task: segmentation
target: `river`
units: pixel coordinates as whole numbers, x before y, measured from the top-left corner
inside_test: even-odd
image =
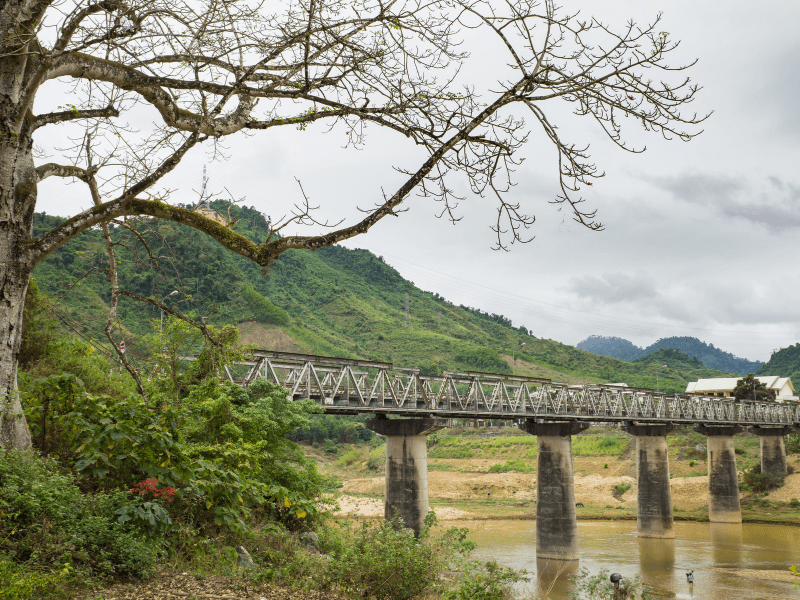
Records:
[[[800,528],[773,524],[728,525],[690,522],[675,522],[676,540],[658,540],[637,538],[636,521],[579,521],[580,567],[595,573],[602,569],[620,573],[627,579],[639,575],[652,586],[658,598],[745,600],[761,599],[769,600],[800,597],[800,590],[795,590],[787,576],[790,565],[800,565]],[[483,560],[495,559],[500,565],[527,570],[543,589],[551,588],[548,597],[554,600],[566,598],[569,586],[564,574],[554,579],[548,572],[552,565],[538,565],[535,556],[535,522],[518,520],[498,521],[459,521],[446,524],[470,529],[469,539],[478,545],[473,557]],[[694,584],[690,589],[685,573],[694,570]]]

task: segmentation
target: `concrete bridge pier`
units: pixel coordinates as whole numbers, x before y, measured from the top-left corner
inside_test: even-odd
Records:
[[[738,426],[710,426],[700,425],[693,430],[707,436],[708,469],[709,477],[709,521],[713,523],[742,523],[733,435],[744,430]]]
[[[397,514],[403,521],[404,525],[414,531],[418,537],[425,518],[429,510],[426,436],[447,426],[447,419],[431,418],[419,418],[388,420],[384,415],[373,419],[367,420],[365,424],[367,428],[386,437],[385,486],[385,519],[390,520]]]
[[[671,495],[667,439],[666,435],[675,429],[670,424],[660,425],[635,425],[623,426],[623,430],[636,437],[637,501],[637,522],[638,536],[644,538],[675,538],[673,524],[673,507]]]
[[[536,554],[537,560],[546,559],[561,561],[578,560],[578,546],[571,441],[571,436],[588,428],[589,424],[573,422],[559,422],[543,423],[527,420],[520,424],[520,428],[527,433],[537,436],[537,489]]]
[[[779,476],[783,476],[787,474],[787,461],[785,445],[785,436],[798,431],[793,427],[753,427],[748,429],[751,433],[760,437],[761,457],[761,469],[762,473],[772,473]]]

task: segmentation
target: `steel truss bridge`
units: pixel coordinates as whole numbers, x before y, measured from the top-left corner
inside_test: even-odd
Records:
[[[390,363],[255,350],[246,361],[224,368],[229,380],[245,387],[262,378],[286,388],[292,400],[310,399],[330,414],[374,414],[452,418],[560,421],[620,422],[763,426],[800,426],[800,403],[738,401],[733,399],[679,394],[670,397],[650,389],[625,387],[606,384],[570,385],[540,378],[477,372],[446,372],[439,376],[421,375],[420,369],[397,367]]]

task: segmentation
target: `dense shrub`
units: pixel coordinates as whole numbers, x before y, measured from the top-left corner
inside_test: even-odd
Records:
[[[740,488],[746,491],[751,491],[755,493],[767,493],[783,485],[784,477],[770,473],[761,473],[761,465],[757,463],[754,467],[744,472],[742,482]]]
[[[426,591],[434,591],[442,587],[442,574],[456,559],[464,559],[475,546],[466,540],[467,529],[452,528],[436,538],[430,536],[430,526],[435,525],[435,519],[430,512],[418,541],[412,531],[402,527],[399,521],[386,521],[363,523],[353,534],[329,537],[327,544],[330,558],[324,576],[323,587],[337,590],[349,598],[357,597],[378,600],[406,600],[420,596]]]
[[[157,544],[149,539],[141,521],[120,522],[119,513],[125,510],[136,511],[144,503],[143,499],[122,491],[89,495],[82,494],[73,476],[60,474],[56,461],[26,452],[0,449],[0,552],[6,560],[33,568],[61,565],[60,569],[80,569],[92,576],[104,577],[114,575],[147,576],[153,570],[157,556]],[[15,584],[23,587],[30,583],[34,588],[38,585],[28,574]],[[8,564],[1,569],[8,578],[13,570]]]
[[[158,411],[147,407],[140,397],[123,400],[89,394],[75,376],[67,375],[25,381],[24,405],[37,444],[83,476],[91,478],[93,488],[128,490],[145,480],[156,478],[155,487],[175,487],[175,501],[167,508],[172,516],[200,527],[207,525],[243,529],[253,508],[267,510],[274,518],[294,520],[316,516],[318,499],[327,484],[312,462],[306,460],[296,444],[286,439],[286,433],[303,426],[316,408],[308,402],[289,402],[285,390],[260,379],[246,390],[214,379],[189,387],[190,393],[178,403],[161,402]],[[131,518],[153,518],[139,510],[125,514]]]
[[[525,571],[518,572],[510,568],[501,567],[493,560],[481,564],[474,561],[466,566],[458,583],[455,587],[446,591],[443,596],[444,600],[509,600],[514,597],[512,584],[527,580]]]

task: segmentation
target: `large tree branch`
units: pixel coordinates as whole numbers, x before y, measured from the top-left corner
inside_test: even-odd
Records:
[[[48,177],[55,176],[66,178],[73,177],[88,182],[89,176],[89,171],[79,167],[68,165],[60,165],[56,163],[47,163],[36,168],[39,183]]]
[[[120,199],[96,206],[66,221],[40,239],[34,241],[30,250],[33,254],[32,263],[36,264],[56,249],[82,232],[96,225],[124,216],[149,216],[183,224],[208,234],[226,248],[263,266],[267,266],[282,253],[289,249],[315,249],[333,244],[364,233],[386,216],[395,213],[395,209],[434,169],[454,147],[467,140],[472,132],[505,105],[511,102],[527,81],[523,78],[509,90],[500,96],[434,152],[416,172],[387,200],[358,223],[323,235],[313,236],[289,236],[257,244],[198,212],[157,201],[136,198]]]
[[[110,106],[100,109],[79,110],[79,109],[37,115],[34,119],[31,125],[31,130],[34,130],[44,125],[81,119],[99,118],[108,117],[118,117],[120,114],[118,109],[112,106]]]
[[[228,86],[204,82],[185,81],[144,75],[136,70],[114,62],[75,52],[70,52],[56,59],[47,76],[49,78],[68,76],[111,83],[122,89],[136,92],[158,110],[166,124],[181,130],[196,132],[210,136],[222,136],[237,132],[249,121],[250,113],[255,103],[253,90],[242,88],[243,93],[239,94],[239,106],[227,116],[210,119],[190,112],[179,107],[174,100],[162,87],[174,87],[178,89],[190,89],[201,90],[224,96],[237,92],[239,85]]]

